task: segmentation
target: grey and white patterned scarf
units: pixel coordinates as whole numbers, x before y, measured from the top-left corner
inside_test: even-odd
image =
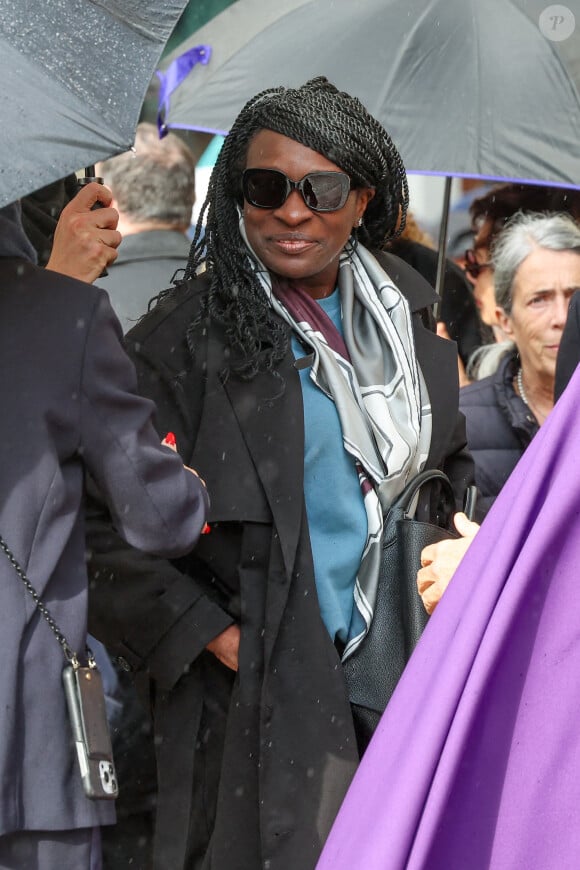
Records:
[[[362,641],[371,623],[376,597],[380,563],[383,514],[411,477],[423,468],[429,452],[431,437],[431,406],[415,352],[410,309],[405,298],[369,251],[351,239],[341,254],[338,279],[346,354],[340,352],[340,343],[321,331],[318,315],[308,316],[308,300],[302,291],[303,305],[295,303],[290,294],[273,290],[270,273],[257,258],[247,240],[242,218],[240,228],[248,247],[256,274],[273,309],[288,322],[301,340],[312,348],[315,357],[309,377],[335,402],[341,425],[345,450],[354,457],[358,469],[368,522],[368,533],[354,589],[354,602],[364,621],[365,629],[349,639],[342,658],[347,658]]]

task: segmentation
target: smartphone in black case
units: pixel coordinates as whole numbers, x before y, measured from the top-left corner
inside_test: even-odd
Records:
[[[69,665],[63,669],[63,682],[84,791],[90,799],[115,799],[118,794],[118,786],[107,719],[104,693],[101,675],[97,667],[76,667]]]

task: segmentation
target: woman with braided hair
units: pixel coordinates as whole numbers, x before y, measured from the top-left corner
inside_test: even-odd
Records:
[[[408,195],[404,166],[388,134],[358,101],[320,77],[296,89],[273,88],[257,95],[242,109],[220,151],[200,217],[185,278],[165,293],[126,338],[144,393],[157,401],[159,430],[175,432],[180,454],[204,476],[211,498],[210,529],[190,556],[178,562],[147,558],[119,543],[102,519],[91,522],[94,633],[153,689],[159,784],[155,868],[307,870],[313,866],[360,758],[341,663],[363,641],[371,621],[377,583],[382,511],[420,468],[441,467],[450,475],[459,501],[473,476],[458,406],[455,346],[435,335],[431,307],[436,298],[430,286],[402,260],[379,249],[404,226]],[[418,506],[422,516],[429,516],[429,493]]]

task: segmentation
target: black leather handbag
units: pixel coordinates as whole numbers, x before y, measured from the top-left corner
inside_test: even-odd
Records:
[[[456,508],[453,491],[448,477],[436,468],[419,473],[410,481],[389,509],[384,519],[381,564],[374,614],[369,631],[360,645],[343,664],[360,754],[364,752],[410,656],[428,620],[428,616],[417,589],[416,576],[420,566],[421,551],[426,546],[444,539],[458,537],[452,526],[452,518]],[[419,490],[427,483],[438,485],[439,491],[437,516],[441,518],[441,525],[418,521],[410,517]]]

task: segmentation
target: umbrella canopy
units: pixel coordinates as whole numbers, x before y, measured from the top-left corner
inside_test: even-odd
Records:
[[[323,74],[339,87],[360,98],[371,113],[380,119],[394,140],[409,171],[455,175],[523,179],[570,185],[580,184],[580,27],[570,9],[554,15],[545,0],[382,0],[281,0],[267,5],[261,0],[239,0],[196,32],[166,59],[165,66],[194,46],[206,46],[204,61],[195,65],[170,96],[164,120],[169,127],[226,132],[246,100],[263,89],[279,85],[297,85],[314,76]]]
[[[143,100],[164,46],[186,4],[186,0],[73,0],[52,3],[46,0],[0,0],[0,74],[2,82],[0,93],[0,207],[85,166],[127,150],[132,146]]]

